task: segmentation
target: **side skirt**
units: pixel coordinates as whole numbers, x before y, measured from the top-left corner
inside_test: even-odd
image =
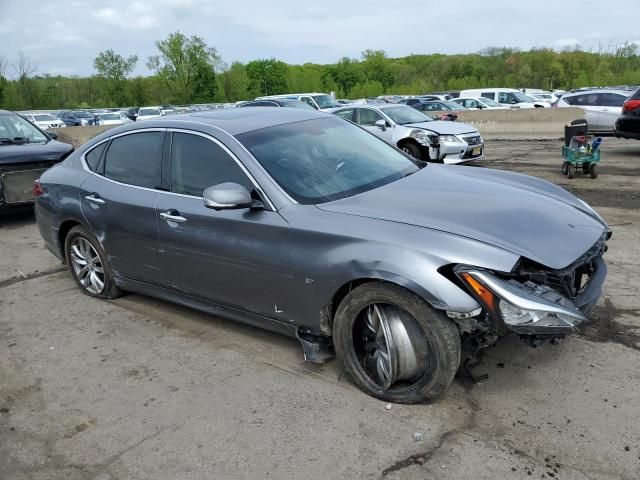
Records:
[[[124,290],[154,297],[213,315],[229,319],[253,326],[271,331],[295,338],[298,338],[297,334],[298,326],[292,323],[291,324],[280,321],[235,308],[221,305],[158,286],[118,276],[114,276],[115,284]]]

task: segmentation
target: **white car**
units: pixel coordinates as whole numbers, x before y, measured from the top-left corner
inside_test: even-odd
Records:
[[[160,107],[143,107],[139,109],[138,114],[135,121],[140,121],[158,117],[162,116],[162,113]]]
[[[621,115],[623,104],[632,92],[623,90],[605,89],[596,89],[590,90],[580,91],[563,95],[557,103],[556,107],[578,107],[584,110],[589,132],[594,133],[613,133],[616,119]]]
[[[308,104],[316,110],[324,111],[341,106],[332,95],[321,93],[294,93],[292,94],[275,95],[258,97],[254,100],[277,99],[292,99],[302,101]]]
[[[335,115],[357,124],[368,131],[412,156],[421,160],[440,161],[446,164],[455,164],[483,158],[484,154],[484,142],[478,130],[471,126],[460,122],[434,120],[423,113],[412,107],[402,104],[390,104],[378,105],[369,104],[365,105],[351,105],[338,108],[332,111]]]
[[[493,100],[488,98],[478,97],[459,97],[449,101],[459,104],[468,109],[474,110],[493,109],[507,109],[507,107],[498,103]]]
[[[25,113],[19,114],[40,128],[45,130],[51,128],[63,128],[67,125],[60,119],[48,113],[30,113]]]
[[[550,105],[542,101],[537,101],[529,97],[516,89],[508,88],[486,88],[484,89],[474,89],[462,90],[460,93],[460,97],[482,97],[491,99],[498,103],[499,103],[508,108],[516,109],[527,108],[549,108]]]
[[[119,125],[123,124],[132,123],[124,111],[119,111],[115,112],[111,112],[103,113],[98,115],[98,119],[99,125]]]

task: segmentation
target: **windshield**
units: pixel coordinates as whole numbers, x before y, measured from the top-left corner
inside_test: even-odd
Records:
[[[146,116],[153,115],[160,116],[161,114],[160,110],[158,109],[148,108],[144,108],[139,110],[138,115],[141,116]]]
[[[57,120],[56,118],[49,114],[35,114],[34,117],[36,121],[45,121],[45,122],[49,121],[53,121]]]
[[[502,105],[492,99],[484,97],[478,99],[478,101],[490,107],[502,107]]]
[[[329,95],[315,95],[311,97],[314,98],[313,99],[321,109],[328,108],[339,107],[341,104],[337,103],[333,97]]]
[[[513,92],[512,94],[518,101],[519,102],[532,102],[537,100],[531,98],[524,94],[519,92]]]
[[[29,143],[45,143],[48,139],[44,134],[30,123],[18,115],[10,114],[2,114],[0,117],[0,144],[12,142]]]
[[[286,192],[300,204],[318,204],[350,196],[376,188],[399,179],[418,170],[418,166],[406,156],[388,144],[349,122],[334,117],[310,120],[271,127],[238,135],[238,139]]]
[[[411,107],[403,105],[397,105],[379,109],[382,111],[388,116],[397,124],[403,125],[407,124],[433,121],[431,118],[419,111]]]
[[[74,114],[73,115],[78,118],[93,118],[93,115],[90,113],[86,111],[76,111],[72,113]]]
[[[457,103],[450,101],[442,101],[441,103],[448,107],[452,110],[467,110],[465,107]]]

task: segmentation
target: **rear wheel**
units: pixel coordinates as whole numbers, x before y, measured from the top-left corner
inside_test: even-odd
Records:
[[[567,161],[564,161],[561,168],[563,175],[567,175],[568,170],[568,166],[571,164]]]
[[[567,174],[568,178],[573,179],[575,176],[576,171],[576,167],[572,164],[569,164],[567,167]]]
[[[593,179],[597,178],[598,174],[598,169],[597,164],[593,163],[592,163],[590,167],[590,172],[589,170],[590,176]]]
[[[424,160],[423,157],[421,150],[416,144],[408,142],[401,144],[400,149],[404,152],[415,158],[420,160]]]
[[[65,240],[65,253],[68,265],[75,281],[85,294],[99,298],[116,298],[121,295],[121,291],[114,282],[112,274],[106,260],[106,255],[99,242],[89,230],[82,226],[75,226],[68,233]]]
[[[400,403],[415,403],[434,399],[448,388],[454,377],[460,361],[460,338],[458,329],[442,312],[435,310],[417,295],[398,286],[380,282],[365,284],[353,290],[341,303],[337,309],[334,324],[334,343],[338,357],[359,388],[371,395],[382,400]]]

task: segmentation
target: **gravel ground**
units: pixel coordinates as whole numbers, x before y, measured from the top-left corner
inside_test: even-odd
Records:
[[[429,479],[640,479],[640,272],[640,142],[605,139],[600,177],[595,180],[579,175],[571,181],[560,174],[559,142],[490,142],[482,165],[531,174],[557,183],[594,205],[615,230],[606,258],[610,269],[605,294],[589,325],[560,344],[532,349],[511,337],[486,350],[472,374],[489,376],[478,385],[460,377],[442,399],[431,405],[385,407],[382,403],[359,392],[341,372],[335,361],[320,367],[304,363],[298,342],[132,293],[115,301],[97,301],[80,293],[68,274],[44,248],[30,212],[0,217],[0,460],[0,480],[246,479],[343,478]],[[413,440],[416,432],[423,433],[420,441]]]

